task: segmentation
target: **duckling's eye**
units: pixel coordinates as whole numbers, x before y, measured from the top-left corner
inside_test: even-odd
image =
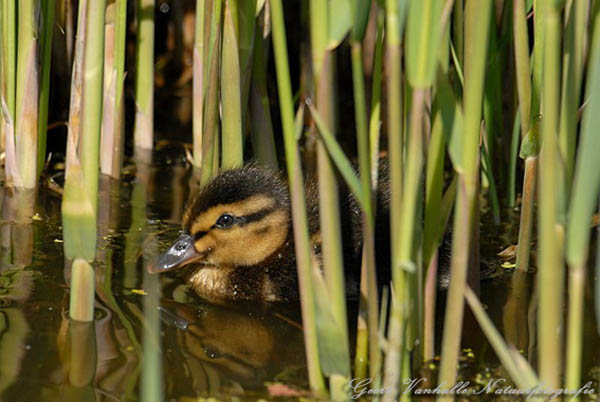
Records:
[[[234,224],[235,220],[235,219],[232,215],[228,214],[223,214],[217,219],[216,223],[216,227],[221,229],[225,229],[229,228]]]

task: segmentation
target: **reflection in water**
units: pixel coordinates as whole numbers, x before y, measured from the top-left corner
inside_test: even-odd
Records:
[[[25,315],[20,307],[30,298],[33,286],[32,272],[23,269],[31,263],[33,251],[33,232],[31,224],[35,202],[35,192],[27,190],[17,192],[3,190],[1,195],[2,201],[2,215],[3,221],[0,227],[0,242],[2,246],[0,264],[0,307],[6,306],[0,310],[0,396],[16,381],[22,368],[22,361],[25,355],[27,336],[30,330]]]
[[[529,289],[529,274],[520,270],[515,270],[513,275],[508,293],[507,301],[504,307],[503,316],[504,337],[507,342],[513,345],[519,350],[527,350],[529,341],[528,330],[528,313]]]
[[[166,338],[176,339],[175,344],[169,345],[171,352],[167,356],[167,364],[170,369],[181,370],[175,367],[182,363],[191,379],[194,393],[202,395],[213,394],[221,387],[233,393],[243,390],[260,388],[264,382],[291,368],[300,367],[304,364],[303,348],[301,327],[292,320],[299,318],[298,311],[263,311],[259,309],[217,306],[208,304],[183,304],[163,299],[161,303],[161,317],[166,324],[165,332],[175,336]],[[285,318],[291,314],[293,318]]]

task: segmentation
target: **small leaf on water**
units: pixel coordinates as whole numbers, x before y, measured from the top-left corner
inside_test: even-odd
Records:
[[[267,389],[271,397],[295,397],[308,396],[311,394],[306,391],[293,388],[288,385],[280,383],[275,383],[273,384],[268,384]]]
[[[148,294],[145,290],[141,289],[132,289],[131,292],[135,294],[142,295],[146,295]]]
[[[512,244],[507,247],[498,253],[497,252],[497,256],[498,256],[505,259],[510,259],[516,257],[516,254],[518,249],[518,245]]]
[[[504,262],[501,266],[505,269],[512,269],[516,267],[516,265],[515,263],[511,263],[507,261],[508,262]]]

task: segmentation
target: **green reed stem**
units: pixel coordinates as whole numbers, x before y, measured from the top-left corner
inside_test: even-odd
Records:
[[[445,144],[441,112],[437,110],[435,115],[431,132],[431,137],[428,145],[425,187],[425,218],[422,250],[423,258],[423,265],[426,270],[425,291],[430,296],[424,298],[424,330],[422,344],[422,356],[425,361],[432,359],[434,354],[433,348],[435,332],[435,303],[437,288],[437,264],[436,251],[440,240],[438,234],[440,225],[445,151]]]
[[[315,312],[315,303],[313,291],[310,242],[308,236],[308,226],[303,181],[295,133],[292,95],[283,11],[281,0],[269,0],[272,14],[273,43],[282,123],[288,175],[292,200],[292,215],[299,281],[306,355],[310,387],[314,391],[320,394],[324,394],[325,386],[321,372],[316,333]]]
[[[510,148],[509,167],[507,195],[508,200],[507,201],[509,208],[514,208],[516,203],[516,185],[517,165],[519,145],[521,121],[520,112],[516,110],[511,137]]]
[[[204,36],[205,26],[205,0],[197,0],[196,5],[195,30],[195,35],[193,53],[193,164],[198,168],[202,166],[203,140],[203,125],[204,91],[205,87],[204,78],[204,44],[205,40]]]
[[[95,271],[87,261],[80,258],[74,260],[71,269],[71,282],[69,317],[73,320],[87,322],[94,321]]]
[[[534,217],[534,203],[535,197],[536,175],[538,157],[533,156],[525,158],[525,167],[523,183],[523,190],[519,229],[519,238],[516,261],[516,268],[527,273],[529,263],[530,251],[530,243],[532,228]]]
[[[330,388],[332,399],[337,400],[347,399],[347,395],[335,385],[340,376],[347,378],[342,382],[346,382],[350,374],[350,355],[349,351],[344,272],[343,265],[341,227],[338,186],[333,166],[326,148],[321,139],[317,146],[317,164],[319,195],[319,212],[322,248],[322,260],[332,313],[343,339],[337,340],[344,343],[345,356],[336,356],[336,358],[345,360],[344,365],[348,371],[336,373],[330,376]],[[335,56],[332,50],[327,50],[328,14],[327,3],[317,0],[311,0],[310,5],[311,51],[312,55],[315,86],[316,106],[322,121],[330,133],[335,133],[335,74]]]
[[[221,74],[220,78],[221,82],[222,132],[222,166],[226,168],[242,165],[243,161],[242,115],[241,108],[241,91],[238,43],[239,31],[237,22],[237,1],[225,0],[223,23],[222,53]]]
[[[18,13],[18,37],[16,82],[15,125],[15,143],[16,159],[20,183],[15,181],[16,187],[35,188],[37,183],[37,164],[39,85],[39,71],[37,45],[38,29],[36,15],[36,0],[24,0],[19,2]]]
[[[544,60],[542,104],[543,115],[541,123],[541,132],[543,143],[540,159],[539,204],[538,222],[539,234],[539,297],[538,320],[539,362],[540,380],[548,387],[556,389],[561,385],[561,363],[563,292],[564,280],[561,245],[557,229],[557,202],[556,183],[558,179],[558,153],[557,134],[560,93],[560,48],[561,44],[560,31],[560,2],[550,1],[544,4],[542,24],[544,28]]]
[[[597,206],[598,193],[600,189],[600,173],[597,167],[597,159],[596,155],[600,140],[597,134],[597,129],[600,111],[598,97],[600,93],[600,25],[596,16],[589,63],[586,95],[590,100],[584,112],[579,143],[579,147],[570,204],[567,238],[566,258],[569,264],[569,293],[568,326],[566,356],[566,387],[572,390],[580,388],[581,376],[583,334],[586,263],[589,254],[590,234],[589,225],[593,214]]]
[[[390,184],[390,235],[392,270],[391,312],[389,317],[388,338],[383,381],[384,387],[394,387],[395,392],[390,392],[389,398],[394,398],[394,394],[398,391],[397,387],[400,376],[401,354],[404,344],[404,323],[405,315],[403,297],[396,289],[404,290],[405,286],[405,273],[398,263],[398,229],[400,222],[400,217],[404,171],[403,108],[402,75],[402,50],[401,45],[408,3],[391,0],[386,0],[386,35],[385,39],[386,57],[386,62],[388,70],[387,95],[388,101],[387,115],[388,123],[388,141]]]
[[[105,0],[94,0],[89,3],[87,8],[85,50],[83,69],[83,89],[81,120],[81,158],[87,195],[93,207],[94,215],[97,215],[97,202],[99,167],[99,151],[102,111],[103,73],[105,5]]]
[[[531,124],[541,113],[540,109],[541,105],[542,79],[544,64],[544,43],[545,31],[543,27],[543,15],[545,8],[543,5],[546,0],[533,0],[534,20],[534,38],[532,74],[530,120]]]
[[[250,91],[250,99],[251,121],[252,126],[251,133],[251,138],[254,155],[259,162],[273,167],[278,169],[278,163],[274,137],[272,120],[270,110],[269,96],[267,90],[267,80],[268,50],[267,41],[263,34],[263,27],[259,25],[255,32],[254,53],[252,59],[253,63],[252,70],[252,81]],[[261,19],[264,21],[266,17],[262,14]]]
[[[127,0],[116,0],[116,1],[115,36],[114,68],[116,73],[115,97],[116,105],[115,109],[118,116],[120,116],[115,120],[118,122],[124,122],[123,110],[122,106],[124,102],[124,96],[125,64],[126,36],[127,30]],[[118,127],[116,132],[123,134],[123,129]]]
[[[17,51],[16,29],[17,25],[16,12],[16,2],[11,0],[1,2],[1,11],[2,33],[1,37],[2,45],[2,70],[3,78],[2,93],[10,118],[14,122],[15,117],[16,73],[17,61],[16,57]]]
[[[4,1],[0,3],[1,11],[0,15],[2,32],[0,36],[1,46],[0,53],[2,68],[1,92],[0,103],[2,118],[0,121],[2,125],[0,132],[2,142],[0,146],[6,151],[5,172],[7,184],[18,179],[18,170],[16,165],[14,144],[15,140],[14,130],[15,116],[16,65],[17,67],[16,56],[17,49],[16,32],[17,23],[15,1]]]
[[[583,323],[586,318],[584,314],[584,304],[586,273],[586,266],[570,266],[569,272],[568,293],[567,340],[565,366],[565,388],[572,390],[578,390],[581,386],[582,357],[583,345]],[[570,401],[579,401],[579,398],[574,398]]]
[[[138,29],[136,51],[136,69],[135,92],[136,112],[134,134],[134,144],[136,148],[148,149],[152,149],[153,145],[153,118],[154,96],[154,16],[155,0],[137,0],[137,19]]]
[[[51,61],[52,41],[54,26],[55,0],[47,0],[41,2],[42,9],[41,58],[41,72],[40,77],[39,100],[38,131],[37,158],[37,178],[41,173],[45,163],[46,152],[49,97]]]
[[[362,297],[366,297],[367,309],[367,320],[369,363],[369,376],[374,382],[376,388],[381,380],[381,353],[379,343],[379,314],[377,284],[375,266],[375,223],[373,207],[373,198],[371,184],[371,155],[369,144],[369,139],[366,100],[362,59],[362,45],[360,39],[352,42],[351,54],[357,140],[358,146],[360,180],[364,203],[362,207],[363,225],[363,251],[365,255],[364,262],[361,272],[361,280],[365,285],[361,284],[361,289],[366,289],[366,293]]]
[[[208,60],[207,66],[206,93],[204,109],[205,113],[203,120],[204,126],[202,144],[203,152],[201,170],[201,184],[206,183],[216,170],[214,165],[219,166],[220,159],[220,155],[218,143],[219,131],[219,101],[218,97],[219,85],[220,58],[222,18],[222,0],[215,0],[212,2],[209,32],[209,44],[205,59]]]
[[[453,47],[456,53],[456,58],[458,62],[458,65],[463,65],[464,61],[464,41],[465,43],[464,34],[464,0],[454,0],[452,40]]]
[[[566,8],[566,22],[563,52],[563,62],[559,138],[559,149],[564,165],[564,182],[565,188],[563,193],[564,197],[568,199],[571,189],[574,171],[575,159],[576,136],[578,120],[578,115],[577,111],[579,106],[583,72],[585,30],[588,2],[568,0]]]
[[[476,224],[474,221],[477,191],[479,141],[481,116],[488,34],[490,23],[491,2],[481,2],[477,0],[467,0],[465,10],[465,82],[463,103],[464,107],[464,135],[462,151],[462,163],[464,171],[460,172],[456,206],[452,249],[451,272],[442,342],[442,357],[440,366],[439,383],[445,389],[451,388],[456,381],[458,358],[462,328],[464,305],[464,292],[470,252],[472,233]],[[452,400],[453,396],[447,396],[439,400]]]
[[[107,7],[106,18],[105,56],[104,101],[100,155],[101,161],[101,172],[114,178],[119,179],[124,155],[124,104],[123,93],[124,77],[126,21],[126,0],[118,0]]]
[[[527,133],[529,129],[531,105],[531,76],[529,58],[529,41],[527,27],[525,4],[524,0],[514,0],[513,11],[514,47],[514,53],[517,84],[517,90],[519,101],[519,106],[521,126],[521,136],[524,137]]]
[[[377,9],[377,33],[375,45],[375,51],[372,70],[372,86],[369,125],[369,145],[371,156],[371,182],[374,192],[377,187],[378,180],[378,169],[380,145],[381,105],[382,78],[383,76],[383,55],[384,37],[385,15],[383,9]]]
[[[238,14],[238,38],[239,58],[240,80],[241,94],[240,92],[243,136],[246,139],[246,124],[248,117],[248,107],[253,65],[253,48],[255,45],[255,34],[257,23],[257,0],[237,0]]]
[[[531,124],[534,119],[531,114],[537,115],[539,111],[539,101],[531,97],[539,97],[539,89],[537,81],[540,77],[542,61],[536,61],[535,57],[543,57],[542,47],[538,42],[541,38],[537,31],[535,36],[534,61],[533,96],[529,58],[529,42],[526,17],[526,8],[523,0],[515,0],[513,6],[514,45],[515,51],[515,62],[517,81],[517,90],[519,102],[519,111],[521,130],[521,137],[525,147],[529,142],[533,145],[531,150],[522,155],[526,160],[523,181],[523,195],[522,200],[516,265],[519,270],[526,272],[528,268],[529,260],[532,224],[533,220],[538,148],[537,131],[538,127],[537,122]],[[540,25],[538,20],[536,26],[538,30]],[[510,191],[515,191],[513,185]]]

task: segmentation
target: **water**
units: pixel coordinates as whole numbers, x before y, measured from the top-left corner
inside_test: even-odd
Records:
[[[235,397],[243,399],[268,398],[270,394],[308,389],[298,306],[280,306],[269,308],[258,306],[228,307],[210,305],[196,298],[178,278],[172,275],[148,276],[143,268],[179,234],[183,207],[188,196],[190,178],[181,149],[167,148],[156,153],[152,164],[129,164],[122,182],[103,180],[99,208],[99,237],[96,270],[96,306],[94,323],[71,323],[68,318],[70,266],[64,262],[60,212],[60,195],[44,187],[31,199],[11,197],[4,191],[0,230],[0,399],[7,401],[104,401],[137,400],[141,397],[140,383],[147,381],[159,391],[161,377],[166,400],[213,396],[228,399]],[[499,331],[535,364],[534,307],[530,301],[533,288],[530,275],[519,275],[498,268],[501,262],[495,253],[517,240],[515,225],[506,224],[499,231],[484,218],[481,223],[482,263],[498,272],[497,278],[481,282],[481,298]],[[461,377],[483,385],[487,379],[505,376],[492,349],[469,314],[465,316],[464,347],[461,363]],[[597,350],[599,344],[592,312],[591,292],[586,295],[587,307],[584,350]],[[598,379],[598,353],[584,353],[584,375],[586,379]],[[445,293],[439,292],[437,299],[437,352],[441,333]],[[436,378],[436,361],[425,363],[417,376]],[[157,358],[156,369],[148,371],[141,362]],[[153,332],[152,314],[161,322],[161,330]],[[153,304],[159,292],[160,308]],[[518,222],[516,214],[507,220]],[[60,182],[60,171],[53,179]]]

